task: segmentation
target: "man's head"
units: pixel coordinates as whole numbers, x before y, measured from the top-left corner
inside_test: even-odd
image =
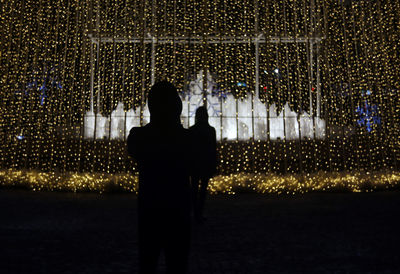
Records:
[[[200,106],[202,107],[198,107],[196,111],[195,120],[196,123],[208,123],[208,114],[207,110],[205,106]]]
[[[182,113],[182,102],[174,85],[166,81],[161,81],[154,84],[151,89],[148,96],[148,105],[152,121],[157,122],[179,122],[181,111]]]

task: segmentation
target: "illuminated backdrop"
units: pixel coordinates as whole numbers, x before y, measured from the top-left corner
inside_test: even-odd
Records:
[[[133,164],[125,152],[124,139],[132,126],[146,124],[149,119],[146,107],[146,95],[154,81],[165,79],[172,81],[178,88],[184,103],[182,121],[185,127],[193,123],[192,115],[196,105],[206,102],[219,136],[220,174],[270,172],[280,173],[355,170],[399,170],[400,101],[399,88],[399,27],[400,5],[399,1],[299,0],[258,1],[254,0],[218,0],[212,1],[172,0],[133,1],[59,0],[54,1],[26,0],[22,1],[3,1],[1,6],[0,51],[1,128],[0,163],[3,168],[30,169],[63,173],[69,171],[110,173],[131,171]]]

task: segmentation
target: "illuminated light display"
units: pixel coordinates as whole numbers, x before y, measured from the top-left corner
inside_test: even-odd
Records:
[[[56,190],[56,175],[72,186],[85,181],[101,185],[105,177],[131,173],[135,165],[126,154],[124,140],[131,127],[149,123],[149,114],[146,105],[147,92],[155,81],[166,79],[176,84],[184,103],[182,122],[186,128],[192,124],[194,107],[206,101],[212,125],[217,129],[219,161],[217,182],[225,182],[227,187],[240,174],[241,178],[255,174],[269,174],[273,176],[299,176],[309,173],[312,181],[320,180],[320,171],[330,178],[337,172],[353,174],[385,171],[387,175],[399,170],[400,152],[399,32],[398,23],[400,5],[398,1],[367,1],[289,0],[267,1],[248,0],[184,1],[135,1],[63,0],[49,1],[26,0],[22,1],[5,1],[0,8],[0,86],[2,101],[0,111],[0,164],[2,172],[32,172],[39,175],[28,176],[33,183],[42,179],[47,186],[53,179]],[[84,176],[99,176],[88,179]]]
[[[324,120],[318,117],[312,117],[306,112],[299,115],[295,112],[291,110],[288,103],[284,104],[284,108],[277,114],[276,103],[271,104],[268,110],[264,103],[256,96],[251,100],[248,98],[236,99],[231,92],[225,92],[219,89],[217,84],[209,73],[204,74],[207,79],[207,89],[203,90],[203,74],[201,70],[194,80],[189,82],[188,91],[183,93],[182,100],[183,108],[181,117],[183,125],[188,128],[194,124],[195,110],[206,101],[209,117],[210,125],[216,128],[217,140],[248,140],[253,139],[264,140],[268,140],[267,127],[267,118],[270,125],[269,138],[271,140],[283,139],[294,140],[300,138],[299,129],[300,125],[303,138],[312,138],[324,139],[325,135],[325,124]],[[140,126],[140,110],[128,110],[126,117],[123,103],[119,102],[116,108],[108,118],[100,115],[95,116],[92,111],[88,111],[85,115],[85,119],[84,134],[85,138],[94,138],[95,135],[97,139],[109,138],[112,139],[127,139],[124,135],[125,129],[129,129],[133,126]],[[149,122],[149,113],[147,104],[145,104],[143,114],[143,123]],[[235,84],[239,87],[247,87],[246,83],[239,82]],[[314,133],[314,124],[316,133]],[[111,126],[111,130],[107,127]]]
[[[335,191],[358,192],[369,192],[382,190],[399,189],[400,185],[400,172],[386,171],[381,171],[377,172],[336,172],[332,173],[320,172],[313,174],[295,174],[286,175],[256,174],[242,173],[226,175],[220,175],[211,179],[208,189],[210,193],[215,194],[221,193],[228,194],[234,194],[238,192],[250,192],[280,194],[303,194],[309,192],[324,192]],[[49,191],[62,191],[83,192],[92,191],[100,193],[118,191],[138,193],[138,176],[135,174],[122,174],[78,173],[66,172],[68,173],[45,172],[18,170],[4,170],[0,172],[0,185],[7,187],[24,187],[36,191],[44,190]]]

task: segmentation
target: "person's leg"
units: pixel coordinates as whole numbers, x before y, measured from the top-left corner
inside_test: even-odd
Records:
[[[190,245],[190,215],[187,216],[174,221],[172,226],[169,226],[167,239],[165,249],[165,256],[166,262],[167,274],[183,274],[187,273],[189,257]]]
[[[148,245],[148,241],[146,245],[146,243],[139,244],[139,274],[151,274],[156,273],[158,258],[160,254],[160,249],[156,246],[152,245]]]
[[[209,178],[207,177],[202,177],[201,180],[199,193],[198,210],[199,218],[203,219],[204,217],[204,211],[205,201],[207,193],[207,189],[209,181]]]
[[[139,274],[151,274],[156,273],[157,265],[161,250],[161,239],[159,233],[159,229],[156,224],[147,218],[140,218],[139,223],[139,237],[138,241],[139,245]]]
[[[192,176],[191,180],[192,188],[192,196],[193,212],[195,219],[198,219],[199,215],[199,186],[200,178],[197,176]]]

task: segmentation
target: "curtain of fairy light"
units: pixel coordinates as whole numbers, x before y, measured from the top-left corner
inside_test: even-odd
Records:
[[[226,142],[219,143],[220,173],[273,171],[278,172],[310,172],[322,169],[330,171],[360,169],[398,168],[399,157],[400,110],[399,79],[399,28],[400,4],[396,1],[369,1],[285,0],[275,1],[235,0],[202,1],[186,0],[119,1],[73,0],[40,1],[3,1],[1,7],[1,37],[0,60],[2,105],[1,110],[1,166],[9,168],[38,169],[49,171],[98,171],[111,173],[130,170],[132,164],[125,152],[124,141],[104,140],[87,140],[83,138],[84,113],[92,108],[97,113],[108,116],[119,102],[123,102],[125,110],[138,109],[143,113],[147,93],[153,81],[163,79],[173,81],[181,92],[199,70],[218,74],[217,81],[221,88],[233,92],[238,104],[245,96],[253,100],[258,88],[260,100],[268,107],[274,103],[281,111],[286,101],[295,112],[315,110],[318,104],[315,91],[318,87],[321,92],[320,116],[326,120],[326,137],[322,140],[302,138],[300,130],[298,140],[258,140]],[[259,45],[259,71],[255,72],[255,46],[250,39],[260,34],[266,37],[290,37],[294,39],[320,37],[321,41],[314,49],[314,61],[311,57],[308,43],[264,43]],[[364,108],[367,96],[369,105],[377,105],[374,116],[379,116],[380,123],[373,123],[369,131],[356,108]],[[212,37],[249,37],[249,43],[207,43],[207,38]],[[201,37],[200,43],[177,43],[175,38],[182,37]],[[168,38],[168,43],[145,44],[145,37]],[[279,67],[283,77],[276,79],[262,73]],[[232,84],[242,80],[249,84],[245,89],[234,88]],[[320,68],[318,76],[309,66],[318,62]],[[265,129],[268,137],[270,124],[266,116]],[[89,37],[98,37],[96,44]],[[128,42],[134,38],[140,39],[134,43]],[[257,73],[259,78],[257,88],[255,79]],[[119,42],[119,38],[125,38],[127,42]]]

